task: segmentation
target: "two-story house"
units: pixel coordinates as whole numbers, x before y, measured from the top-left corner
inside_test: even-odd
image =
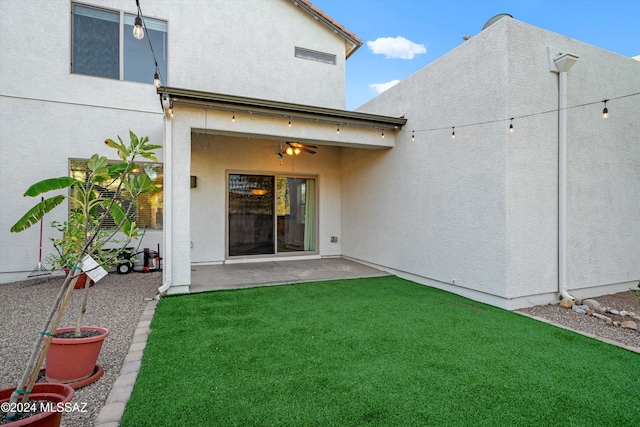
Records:
[[[357,110],[345,111],[345,61],[362,45],[361,39],[305,0],[252,1],[247,8],[232,0],[207,2],[141,1],[146,34],[141,41],[132,36],[137,11],[134,0],[24,2],[4,1],[0,21],[7,37],[0,38],[0,172],[4,185],[0,197],[0,277],[4,281],[26,276],[38,258],[38,228],[11,235],[9,228],[33,203],[21,196],[27,184],[49,176],[83,173],[84,163],[93,152],[106,152],[101,141],[133,131],[163,145],[160,163],[141,165],[153,170],[160,190],[136,201],[136,220],[147,229],[143,246],[163,245],[163,290],[173,293],[189,291],[192,265],[279,259],[345,257],[374,265],[404,277],[509,309],[549,301],[561,294],[580,296],[627,289],[640,278],[640,147],[638,133],[640,78],[640,62],[511,19],[500,19],[463,44]],[[603,99],[609,99],[610,119],[600,118]],[[64,220],[64,212],[59,211],[49,219]],[[45,226],[45,242],[54,232]]]

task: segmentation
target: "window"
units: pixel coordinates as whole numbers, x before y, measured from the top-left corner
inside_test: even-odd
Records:
[[[133,199],[121,199],[123,207],[129,211],[129,215],[139,228],[162,229],[163,225],[163,190],[158,190],[140,195]],[[158,163],[136,163],[132,173],[142,174],[146,173],[158,188],[162,188],[163,182],[163,165]],[[86,180],[87,174],[88,160],[70,160],[70,176],[82,181]],[[109,192],[113,192],[118,187],[119,181],[114,181],[103,187],[96,186],[99,191],[106,196]],[[112,219],[109,218],[110,226],[115,226]],[[73,201],[71,201],[70,210],[75,208]]]
[[[153,83],[155,65],[149,44],[149,39],[153,46],[161,75],[166,79],[167,73],[167,22],[150,18],[144,18],[148,33],[143,40],[138,40],[133,37],[133,26],[136,15],[73,4],[72,73],[83,74],[108,78],[146,83]]]
[[[335,65],[336,63],[336,57],[335,55],[319,52],[297,47],[295,49],[295,57],[303,59],[311,60],[325,63]]]

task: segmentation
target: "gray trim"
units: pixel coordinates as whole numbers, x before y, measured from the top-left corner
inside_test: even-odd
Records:
[[[387,129],[400,129],[405,125],[407,120],[403,117],[392,117],[352,111],[333,109],[321,107],[245,97],[223,94],[168,87],[156,89],[159,95],[166,93],[171,97],[175,105],[182,103],[188,105],[201,105],[228,111],[237,111],[257,113],[276,116],[302,118],[340,124],[345,124]]]

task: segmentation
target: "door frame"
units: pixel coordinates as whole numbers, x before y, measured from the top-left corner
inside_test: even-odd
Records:
[[[282,258],[301,256],[318,255],[320,252],[319,228],[320,220],[319,187],[320,178],[319,174],[299,173],[284,173],[276,171],[243,170],[229,169],[225,171],[225,210],[225,260],[231,260],[250,259],[273,258],[275,257]],[[274,206],[273,224],[274,240],[274,254],[242,255],[229,255],[229,176],[234,174],[243,175],[255,175],[270,176],[274,177],[274,192],[277,192],[277,177],[309,179],[315,179],[315,219],[316,249],[312,251],[299,251],[283,252],[279,253],[277,249],[277,193],[273,196]]]

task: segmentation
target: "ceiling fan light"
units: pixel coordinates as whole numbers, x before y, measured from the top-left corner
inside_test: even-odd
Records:
[[[285,152],[287,153],[285,154],[292,156],[294,152],[292,147],[288,147]]]

